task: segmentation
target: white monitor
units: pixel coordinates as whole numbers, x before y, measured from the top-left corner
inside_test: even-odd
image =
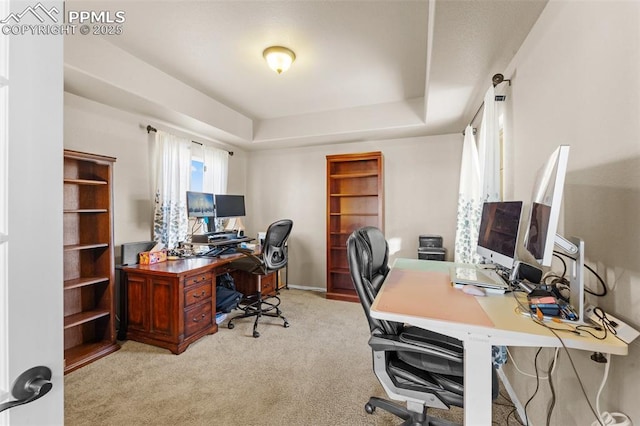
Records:
[[[487,261],[502,266],[507,269],[511,270],[515,261],[519,227],[523,203],[520,201],[511,201],[507,202],[484,202],[478,237],[477,249],[477,253]]]
[[[566,145],[561,145],[552,153],[545,164],[539,170],[534,184],[529,215],[524,242],[525,249],[543,266],[551,266],[554,248],[559,221],[566,172],[570,147]]]

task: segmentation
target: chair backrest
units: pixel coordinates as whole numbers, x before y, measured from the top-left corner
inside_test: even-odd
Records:
[[[288,253],[285,244],[291,232],[293,224],[292,220],[284,219],[275,222],[270,225],[267,230],[262,249],[262,256],[264,264],[268,270],[274,270],[283,268],[288,263]]]
[[[388,244],[382,232],[376,227],[367,226],[354,231],[347,240],[347,256],[352,280],[368,320],[372,334],[397,334],[403,325],[398,323],[380,320],[370,317],[371,306],[389,271],[388,262],[389,253]]]

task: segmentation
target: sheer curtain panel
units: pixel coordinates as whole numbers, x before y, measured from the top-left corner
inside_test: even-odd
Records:
[[[478,145],[479,164],[481,172],[483,199],[485,201],[501,201],[501,184],[500,169],[501,165],[500,156],[500,137],[499,114],[498,104],[495,100],[495,90],[492,84],[485,94],[483,112]]]
[[[169,249],[175,248],[180,241],[185,241],[187,236],[188,222],[186,207],[186,193],[189,188],[189,180],[191,163],[190,140],[157,130],[153,139],[151,148],[152,165],[151,170],[152,174],[151,178],[154,201],[154,218],[153,239],[158,242],[162,242]]]
[[[208,193],[221,194],[226,194],[227,188],[228,166],[228,160],[229,156],[228,152],[220,149],[208,146],[204,146],[204,160],[205,168],[203,184],[203,191]]]
[[[480,260],[476,253],[479,225],[483,200],[482,195],[482,184],[476,144],[472,126],[468,125],[464,133],[463,149],[461,165],[455,245],[455,261],[463,263],[476,263]]]

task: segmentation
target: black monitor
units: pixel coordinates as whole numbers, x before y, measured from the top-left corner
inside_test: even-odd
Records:
[[[222,218],[241,217],[246,215],[245,210],[244,195],[215,194],[214,198],[215,200],[216,214],[216,218]]]
[[[188,217],[212,217],[214,214],[214,196],[210,193],[187,191],[186,195],[187,199],[187,207]]]
[[[508,202],[484,202],[483,207],[478,238],[477,249],[477,253],[486,260],[492,263],[500,265],[507,269],[512,269],[516,256],[516,247],[523,203],[520,201],[510,201]]]

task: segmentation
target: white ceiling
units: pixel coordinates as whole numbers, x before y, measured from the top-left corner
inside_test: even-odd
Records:
[[[504,71],[545,5],[547,0],[512,0],[365,1],[66,1],[65,10],[124,11],[123,34],[110,36],[78,35],[65,38],[65,91],[146,116],[152,121],[193,131],[202,136],[247,149],[255,149],[424,134],[459,133],[476,110],[493,74]],[[267,67],[261,52],[270,45],[284,45],[295,51],[297,57],[290,70],[280,76]]]

